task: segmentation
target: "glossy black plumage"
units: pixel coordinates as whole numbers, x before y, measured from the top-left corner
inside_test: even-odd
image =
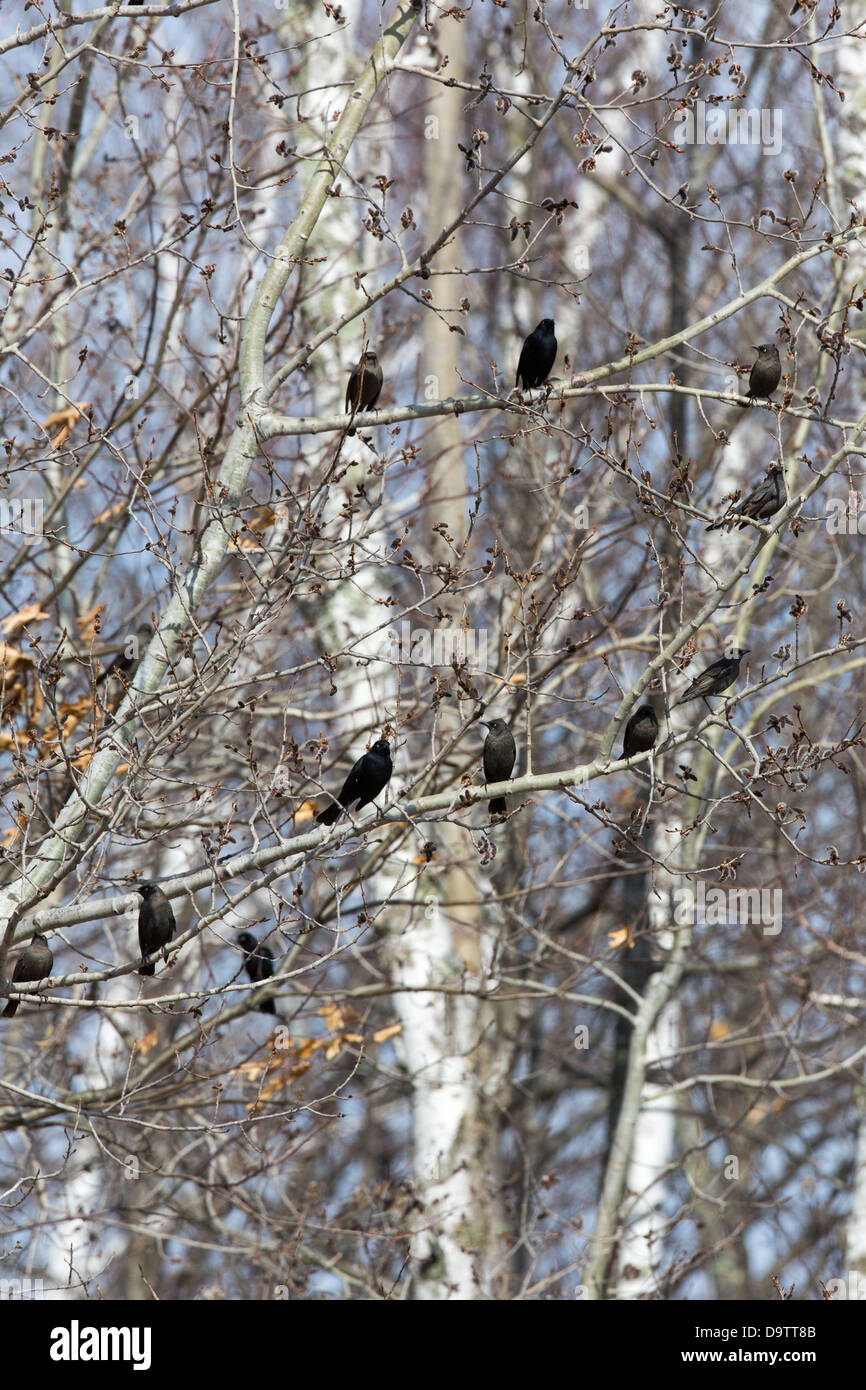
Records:
[[[149,882],[142,882],[133,890],[141,895],[143,900],[139,910],[138,929],[140,950],[143,957],[167,946],[173,936],[176,925],[171,904],[159,886]],[[143,976],[153,976],[155,972],[155,963],[140,965],[138,973]]]
[[[628,721],[624,731],[622,757],[629,758],[646,751],[654,746],[659,732],[659,722],[654,708],[649,704],[642,704],[635,712]]]
[[[359,411],[372,410],[381,392],[383,384],[383,373],[375,351],[365,351],[350,375],[346,393],[345,409],[353,415]],[[347,432],[350,437],[355,434],[355,427],[350,427]]]
[[[751,649],[733,649],[733,655],[729,657],[725,656],[710,665],[694,679],[674,706],[699,698],[707,698],[721,693],[730,687],[739,676],[741,659]]]
[[[339,794],[338,803],[333,803],[318,813],[316,818],[319,823],[330,825],[336,822],[344,811],[357,801],[359,811],[378,796],[390,779],[393,770],[389,740],[381,739],[374,743],[370,750],[361,756],[350,771]]]
[[[724,517],[708,525],[705,529],[709,531],[722,527],[729,529],[736,523],[736,517],[749,517],[756,520],[767,520],[787,503],[787,495],[782,467],[774,462],[768,475],[757,485],[735,509],[733,515]],[[739,521],[739,529],[744,529],[747,525],[747,521]]]
[[[777,388],[781,379],[782,371],[778,348],[774,343],[753,346],[758,356],[750,371],[749,386],[746,394],[751,399],[762,399],[769,398]],[[748,408],[741,402],[742,408]]]
[[[12,982],[18,984],[35,983],[50,976],[53,965],[53,955],[44,936],[36,932],[27,947],[20,954],[13,971]],[[20,1000],[10,997],[2,1015],[5,1018],[14,1016],[17,1011]]]
[[[554,320],[544,318],[527,337],[522,346],[516,376],[516,385],[523,385],[523,389],[533,389],[542,385],[549,375],[553,367],[557,352]]]
[[[253,983],[261,983],[273,977],[273,955],[269,947],[263,942],[258,942],[252,933],[244,931],[239,934],[238,942],[245,953],[245,967],[247,975]],[[269,1014],[276,1014],[275,1001],[269,997],[258,1004],[259,1011]]]
[[[491,721],[479,721],[487,727],[488,731],[483,748],[483,764],[486,783],[497,783],[510,779],[516,757],[516,747],[514,739],[508,726],[503,719],[499,718]],[[506,811],[506,797],[492,798],[488,804],[489,816],[504,815]]]

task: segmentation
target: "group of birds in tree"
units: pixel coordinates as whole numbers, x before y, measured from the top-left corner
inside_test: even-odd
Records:
[[[732,648],[730,656],[726,655],[714,662],[694,678],[672,708],[697,699],[703,699],[710,710],[709,698],[720,694],[731,687],[739,676],[741,660],[751,649]],[[630,718],[624,731],[622,758],[629,759],[654,747],[659,731],[659,721],[653,705],[645,703],[640,706]]]
[[[141,881],[134,890],[142,897],[138,918],[139,945],[143,960],[137,971],[140,976],[154,976],[156,963],[144,958],[162,951],[164,956],[177,928],[171,904],[161,887],[152,881]],[[44,935],[37,932],[19,956],[12,974],[12,984],[35,984],[51,976],[54,961],[53,954]],[[269,947],[246,930],[238,935],[238,943],[244,953],[246,974],[254,984],[265,984],[273,975],[273,955]],[[16,1014],[20,1000],[14,995],[9,998],[0,1018],[11,1018]],[[274,1000],[266,997],[257,1005],[260,1012],[276,1014]]]
[[[393,769],[389,740],[380,738],[355,762],[336,798],[315,816],[320,825],[333,826],[353,805],[358,812],[374,800],[390,781]],[[164,955],[177,927],[169,899],[158,885],[147,880],[135,887],[142,899],[137,922],[142,959],[138,974],[153,977],[156,963],[145,959],[161,951]],[[523,342],[514,385],[530,391],[545,384],[558,354],[554,320],[544,318]],[[747,525],[745,518],[762,521],[776,513],[788,500],[781,465],[773,462],[766,476],[733,511],[707,526],[707,530]],[[509,781],[516,759],[516,744],[505,719],[481,721],[488,730],[482,754],[485,783]],[[349,377],[345,406],[347,413],[373,410],[383,388],[383,372],[376,353],[366,349]],[[749,649],[734,649],[698,674],[673,707],[701,698],[706,701],[728,689],[739,676],[740,662]],[[653,705],[644,702],[629,719],[624,730],[622,758],[627,760],[655,747],[660,723]],[[54,958],[45,936],[37,932],[18,958],[12,976],[13,984],[34,984],[50,976]],[[747,394],[749,400],[770,398],[781,382],[781,364],[775,344],[756,345],[757,358],[751,369]],[[244,953],[246,974],[254,984],[263,984],[273,977],[273,955],[269,948],[245,930],[237,939]],[[491,818],[507,815],[506,797],[490,798],[488,811]],[[121,675],[133,664],[132,656],[119,659],[104,675]],[[15,996],[9,998],[1,1017],[14,1017],[20,1001]],[[273,998],[266,998],[257,1005],[263,1013],[276,1014]],[[346,433],[355,435],[354,425]]]
[[[545,317],[524,340],[518,361],[515,386],[527,390],[537,389],[545,383],[553,367],[558,349],[554,320]],[[773,463],[767,475],[746,497],[731,515],[726,515],[705,527],[708,531],[720,528],[730,529],[740,517],[764,522],[786,504],[787,497],[782,468],[780,463]],[[349,376],[344,407],[353,419],[359,411],[369,411],[375,407],[383,387],[383,371],[375,351],[365,350]],[[781,381],[782,366],[777,345],[771,344],[753,345],[757,357],[750,371],[746,402],[738,402],[744,409],[752,400],[770,399]],[[739,530],[748,525],[745,519],[739,519]],[[350,425],[346,434],[355,435],[354,425]]]
[[[523,342],[518,362],[515,385],[525,390],[537,389],[545,383],[553,367],[558,349],[554,320],[547,318],[541,320]],[[373,410],[383,387],[383,371],[375,351],[365,350],[349,376],[344,409],[354,417],[357,412]],[[782,368],[778,347],[770,343],[752,346],[758,356],[750,369],[747,400],[770,399],[780,384]],[[347,432],[354,436],[354,427],[350,427]],[[748,402],[738,402],[744,409]]]
[[[357,760],[349,772],[337,797],[315,817],[320,824],[331,826],[353,805],[358,812],[375,799],[391,779],[393,768],[389,739],[379,739]],[[134,890],[142,898],[138,918],[138,933],[142,962],[138,969],[139,976],[154,976],[157,963],[146,959],[162,951],[164,958],[177,926],[171,904],[161,887],[152,881],[141,881]],[[509,781],[516,759],[516,743],[505,719],[499,718],[480,722],[488,729],[482,753],[485,784]],[[693,680],[673,707],[701,698],[706,701],[728,689],[739,676],[741,660],[750,649],[735,649],[710,665]],[[627,760],[653,748],[659,733],[659,719],[651,703],[641,704],[625,725],[621,758]],[[13,984],[34,984],[52,975],[53,955],[45,936],[37,932],[18,958],[12,976]],[[238,943],[245,955],[245,970],[252,983],[262,985],[272,978],[274,969],[272,951],[246,930],[238,935]],[[491,819],[507,815],[505,796],[490,798],[488,810]],[[20,1001],[15,996],[9,998],[1,1017],[14,1017]],[[273,998],[263,999],[257,1006],[262,1013],[277,1014]]]
[[[374,800],[390,781],[393,769],[389,739],[379,739],[354,763],[336,797],[316,815],[317,823],[329,826],[335,824],[353,805],[358,812]],[[489,721],[479,720],[487,729],[482,755],[485,784],[509,781],[516,759],[516,743],[505,719],[496,718]],[[731,654],[722,656],[693,679],[673,707],[701,698],[709,705],[709,699],[729,689],[739,677],[741,660],[751,649],[731,648]],[[659,731],[658,719],[652,704],[642,704],[632,715],[624,730],[622,758],[628,759],[654,747]],[[491,818],[506,815],[506,797],[494,797],[489,800],[488,812]]]

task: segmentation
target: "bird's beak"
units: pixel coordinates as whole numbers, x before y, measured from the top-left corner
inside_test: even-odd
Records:
[[[480,720],[476,722],[478,722],[484,726],[489,728],[490,726],[488,721]]]
[[[756,351],[760,351],[760,349],[759,345],[751,345],[752,349]]]

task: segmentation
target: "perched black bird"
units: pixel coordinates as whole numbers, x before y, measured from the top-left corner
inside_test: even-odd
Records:
[[[732,657],[723,657],[709,666],[694,679],[679,700],[675,702],[675,706],[699,698],[706,700],[711,696],[718,695],[730,687],[739,676],[741,658],[751,649],[740,649],[734,648]]]
[[[356,762],[346,778],[338,798],[338,803],[333,803],[320,812],[316,818],[319,823],[330,825],[336,822],[344,810],[357,800],[359,811],[376,798],[390,780],[392,773],[392,764],[389,740],[380,739]]]
[[[557,342],[554,330],[554,319],[543,319],[526,338],[522,346],[516,376],[516,385],[520,385],[522,380],[524,389],[533,389],[542,385],[547,378],[554,364],[557,352]]]
[[[35,933],[30,943],[19,955],[12,976],[12,983],[35,983],[50,976],[53,965],[53,955],[46,938],[41,933]],[[20,1000],[16,998],[10,998],[1,1016],[5,1018],[14,1016],[18,1008]]]
[[[652,748],[657,740],[659,729],[659,721],[655,710],[651,704],[641,704],[629,720],[624,731],[622,757],[627,759]]]
[[[491,721],[479,721],[488,729],[483,748],[483,764],[486,783],[498,783],[509,779],[516,759],[516,747],[514,739],[508,726],[503,719],[498,718]],[[488,808],[490,817],[506,814],[506,797],[490,799]]]
[[[769,398],[779,385],[782,373],[781,363],[778,349],[774,343],[754,345],[754,350],[759,354],[751,369],[747,396],[752,399]]]
[[[383,373],[375,351],[365,351],[350,375],[346,393],[345,409],[353,415],[359,411],[372,410],[383,388]],[[355,434],[355,427],[350,427],[347,432],[350,437]]]
[[[247,975],[253,983],[261,983],[273,977],[273,956],[269,947],[264,943],[259,943],[251,932],[243,931],[238,938],[238,942],[246,954],[245,967]],[[276,1014],[275,1002],[271,997],[258,1004],[259,1011],[269,1014]]]
[[[747,496],[735,509],[733,516],[726,516],[708,525],[705,529],[709,531],[722,527],[729,529],[734,525],[738,516],[745,516],[757,520],[767,520],[787,503],[787,495],[782,466],[774,462],[768,474]],[[739,529],[745,529],[747,521],[739,521]]]
[[[126,681],[137,667],[151,635],[151,626],[143,623],[137,629],[135,635],[127,638],[123,648],[112,660],[107,663],[95,680],[95,686],[99,686],[108,680],[123,677]]]
[[[162,889],[156,884],[149,882],[142,882],[133,890],[140,894],[143,900],[139,910],[138,927],[140,950],[143,957],[167,946],[174,934],[176,925],[172,908]],[[138,974],[144,976],[153,976],[155,972],[155,963],[139,966]]]

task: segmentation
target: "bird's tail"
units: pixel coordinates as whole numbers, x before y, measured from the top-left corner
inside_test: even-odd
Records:
[[[506,815],[506,798],[505,797],[490,799],[488,808],[490,817],[497,815]]]
[[[12,1017],[17,1012],[19,1001],[15,999],[9,999],[6,1007],[3,1011],[2,1016],[4,1018]]]
[[[155,963],[141,965],[138,970],[138,974],[141,976],[153,976],[155,973]]]
[[[334,824],[339,818],[342,813],[342,808],[338,803],[334,803],[317,814],[316,821],[321,824],[328,825]]]
[[[268,999],[261,1002],[258,1007],[259,1011],[267,1014],[276,1015],[275,1003],[273,999]]]

